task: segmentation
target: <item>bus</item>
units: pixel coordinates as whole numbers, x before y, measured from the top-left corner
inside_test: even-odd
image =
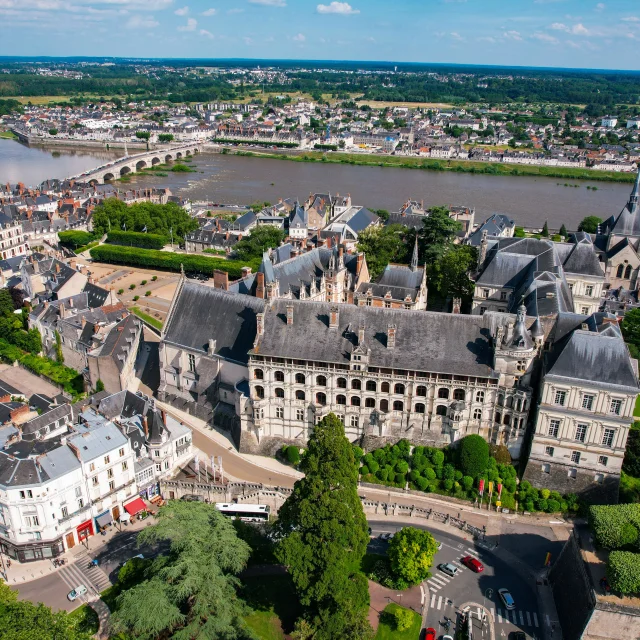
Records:
[[[216,508],[225,515],[234,518],[238,518],[243,521],[248,522],[266,522],[269,520],[270,510],[269,506],[265,505],[247,504],[223,503],[215,503]]]

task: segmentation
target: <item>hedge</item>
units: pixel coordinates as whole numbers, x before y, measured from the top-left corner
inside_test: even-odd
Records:
[[[162,235],[145,233],[115,230],[109,232],[107,236],[107,242],[112,244],[126,246],[154,249],[158,250],[163,249],[165,245],[169,243],[169,239]]]
[[[96,235],[85,231],[77,230],[72,230],[68,231],[63,231],[58,233],[59,243],[67,247],[75,248],[86,245],[96,240]]]
[[[179,254],[171,252],[114,245],[102,245],[91,249],[91,256],[93,260],[101,262],[170,270],[179,272],[182,264],[185,272],[197,272],[212,276],[215,270],[226,271],[231,279],[239,279],[242,275],[242,267],[249,266],[255,272],[260,266],[260,259],[245,261],[234,261],[189,254]]]
[[[595,505],[590,507],[589,512],[591,526],[594,532],[597,544],[602,548],[612,550],[619,549],[636,542],[640,528],[640,504],[620,504],[618,505]],[[636,528],[635,536],[630,528]]]
[[[612,551],[609,556],[608,571],[607,573],[610,585],[613,591],[626,595],[634,595],[640,593],[640,554],[623,551]]]

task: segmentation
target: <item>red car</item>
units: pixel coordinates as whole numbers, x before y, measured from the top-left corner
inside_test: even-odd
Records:
[[[427,629],[422,629],[420,636],[420,640],[436,640],[436,632],[434,628],[425,628]]]
[[[462,564],[474,572],[479,573],[483,571],[484,567],[482,563],[476,559],[470,556],[466,556],[461,559]]]

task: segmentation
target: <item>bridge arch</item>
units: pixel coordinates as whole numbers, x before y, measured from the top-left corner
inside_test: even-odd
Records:
[[[192,154],[191,150],[187,149],[186,151],[186,155],[189,156],[193,155]]]
[[[103,179],[105,181],[110,181],[114,179],[114,174],[110,172],[104,174]]]
[[[156,156],[151,159],[151,165],[154,166],[162,162],[160,158]]]
[[[169,154],[165,156],[165,162],[169,162],[172,161],[173,157],[171,154]]]
[[[128,174],[131,173],[132,170],[130,166],[124,165],[120,170],[120,175],[123,176]]]
[[[178,151],[176,154],[176,158],[178,159],[182,158],[183,155],[182,152]]]
[[[143,168],[148,166],[146,160],[142,159],[136,163],[136,171],[138,171]]]

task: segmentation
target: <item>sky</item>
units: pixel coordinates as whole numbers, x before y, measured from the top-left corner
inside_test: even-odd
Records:
[[[318,0],[0,0],[0,55],[153,57],[176,58],[225,58],[401,61],[587,68],[640,69],[640,0],[597,2],[590,0],[352,0],[348,1]]]

